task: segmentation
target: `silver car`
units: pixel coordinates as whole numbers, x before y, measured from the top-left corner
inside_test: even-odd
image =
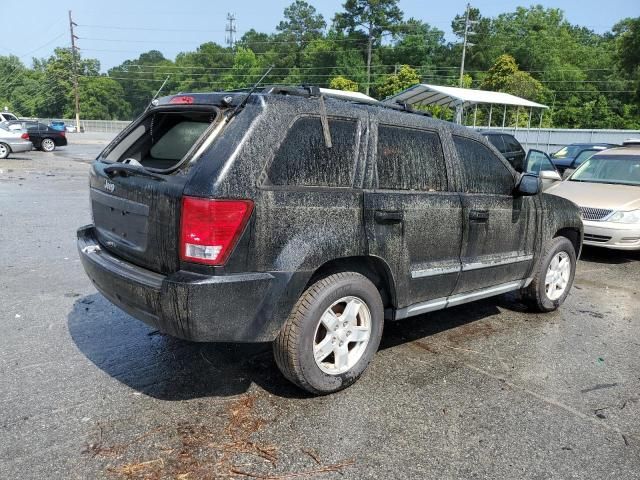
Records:
[[[622,250],[640,250],[640,145],[631,145],[621,148],[614,148],[594,154],[587,160],[566,180],[550,187],[547,192],[571,200],[581,208],[584,227],[584,244]]]
[[[12,153],[31,151],[33,147],[32,143],[29,139],[29,136],[26,130],[15,130],[9,129],[6,125],[0,124],[0,159],[7,158]]]

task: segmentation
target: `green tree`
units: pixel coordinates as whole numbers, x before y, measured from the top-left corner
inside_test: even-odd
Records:
[[[416,84],[420,83],[420,78],[417,71],[407,65],[402,65],[397,73],[392,75],[387,76],[377,91],[378,97],[382,99],[392,96]]]
[[[367,42],[366,64],[367,68],[367,82],[365,90],[368,95],[371,83],[371,66],[374,46],[381,43],[383,35],[387,33],[396,33],[402,22],[403,14],[398,5],[398,0],[347,0],[343,5],[344,12],[337,13],[334,18],[334,26],[351,34],[358,33],[366,38]]]
[[[82,118],[105,120],[113,120],[130,118],[131,112],[131,107],[124,98],[124,92],[121,85],[116,81],[105,76],[94,76],[81,78],[79,84],[81,115]],[[71,102],[63,113],[65,118],[71,118],[74,113],[73,105]]]
[[[125,61],[120,65],[110,69],[107,73],[121,85],[124,95],[124,99],[131,107],[132,116],[138,116],[147,106],[168,75],[170,79],[163,92],[177,91],[179,83],[180,76],[174,68],[174,63],[166,58],[158,50],[151,50],[140,55],[137,59]]]
[[[329,84],[329,88],[340,90],[358,92],[358,84],[352,80],[349,79],[342,76],[338,76],[333,78],[332,78]]]
[[[510,55],[504,54],[499,57],[494,65],[489,70],[487,75],[480,86],[481,89],[503,92],[526,98],[534,101],[539,99],[544,89],[541,83],[526,72],[520,71],[514,58]]]
[[[254,52],[248,49],[238,48],[234,60],[232,68],[229,73],[225,74],[222,80],[222,89],[234,89],[243,88],[251,85],[259,79],[261,72],[261,68]]]
[[[322,37],[326,24],[322,15],[318,13],[314,7],[302,0],[296,0],[284,10],[284,15],[285,19],[279,23],[276,29],[279,32],[286,38],[293,39],[300,47],[304,42]]]

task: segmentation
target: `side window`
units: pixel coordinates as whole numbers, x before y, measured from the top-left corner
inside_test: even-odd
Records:
[[[464,179],[464,191],[468,193],[487,193],[509,195],[512,193],[514,186],[514,180],[510,170],[506,167],[498,157],[493,154],[491,150],[481,143],[471,139],[453,135],[453,139],[462,168],[462,175]]]
[[[332,145],[331,149],[326,147],[321,121],[319,117],[304,117],[299,119],[292,125],[269,167],[268,178],[272,185],[307,186],[352,187],[358,145],[357,130],[357,124],[355,120],[330,119],[329,123]]]
[[[522,149],[518,141],[513,136],[509,135],[503,135],[506,151],[513,152],[517,152],[522,150]]]
[[[501,153],[505,153],[509,149],[505,149],[505,146],[502,135],[488,135],[484,138],[487,138],[491,144],[495,146]]]
[[[545,154],[541,152],[535,150],[531,150],[528,156],[527,167],[526,172],[531,173],[540,174],[540,172],[547,171],[556,171],[555,168]]]
[[[378,129],[377,158],[378,186],[382,189],[417,190],[428,191],[442,191],[447,189],[447,183],[446,170],[443,151],[439,135],[435,132],[394,126],[380,125]]]

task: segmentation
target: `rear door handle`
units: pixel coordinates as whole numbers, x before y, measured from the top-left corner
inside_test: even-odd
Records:
[[[374,214],[374,218],[377,223],[384,224],[395,224],[403,222],[404,216],[402,211],[394,211],[376,210]]]
[[[476,222],[480,223],[487,222],[489,218],[489,211],[487,210],[471,210],[469,213],[469,217],[470,221]]]

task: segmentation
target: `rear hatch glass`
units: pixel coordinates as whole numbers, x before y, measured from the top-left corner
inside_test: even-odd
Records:
[[[188,107],[156,109],[137,121],[110,144],[95,163],[91,175],[91,199],[93,216],[98,240],[103,247],[122,258],[145,268],[165,274],[179,270],[178,246],[180,213],[182,193],[188,178],[186,174],[189,165],[196,162],[204,146],[209,145],[218,131],[218,110],[212,107]]]
[[[103,160],[107,162],[122,162],[126,160],[133,160],[147,169],[158,171],[168,171],[180,165],[194,148],[205,132],[214,122],[217,116],[215,110],[211,108],[198,109],[194,107],[187,110],[183,107],[179,109],[167,109],[151,113],[141,121],[125,136],[109,147],[103,154]]]

